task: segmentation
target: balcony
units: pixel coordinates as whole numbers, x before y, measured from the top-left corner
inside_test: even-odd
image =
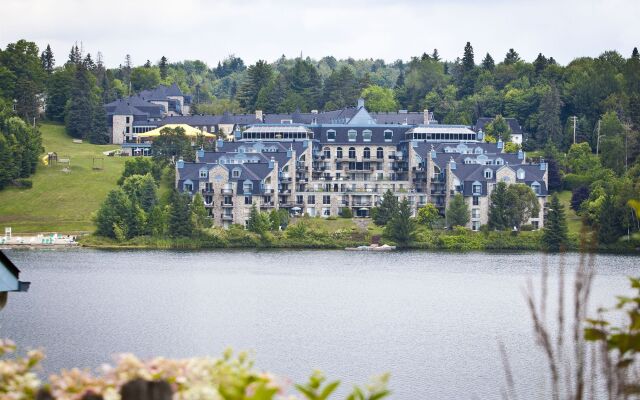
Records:
[[[357,207],[370,207],[374,204],[372,202],[368,201],[360,201],[356,202],[354,201],[352,205],[352,206]]]
[[[204,195],[210,195],[214,194],[214,189],[212,188],[205,188],[201,190],[201,194]]]
[[[222,214],[221,217],[223,221],[233,221],[233,214]]]
[[[270,195],[274,193],[274,190],[271,188],[265,188],[264,190],[263,188],[263,192],[262,190],[263,195]]]
[[[274,202],[267,202],[262,204],[259,206],[262,208],[273,208],[274,206]]]
[[[223,188],[222,190],[222,194],[227,195],[232,195],[233,193],[233,189],[231,188]]]
[[[221,202],[221,205],[222,207],[231,208],[234,206],[233,202],[228,203],[224,202]]]

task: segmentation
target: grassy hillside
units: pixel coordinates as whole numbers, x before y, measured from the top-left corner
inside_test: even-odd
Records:
[[[559,199],[564,206],[567,222],[568,229],[570,233],[580,233],[582,224],[580,216],[576,215],[575,211],[571,207],[571,201],[572,191],[563,191],[558,193]]]
[[[43,162],[39,164],[36,174],[32,176],[33,188],[29,189],[8,188],[0,192],[0,227],[11,226],[15,233],[30,232],[69,232],[90,231],[94,229],[90,216],[99,206],[110,190],[116,187],[116,182],[122,173],[126,158],[104,156],[102,152],[118,148],[112,145],[101,146],[88,144],[74,144],[62,125],[44,124],[41,127],[45,152],[56,152],[59,158],[70,156],[70,172],[63,172],[64,165],[45,166]],[[103,157],[103,170],[93,170],[93,157]]]

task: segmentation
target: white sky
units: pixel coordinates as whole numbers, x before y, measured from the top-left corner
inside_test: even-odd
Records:
[[[22,38],[37,42],[41,50],[50,43],[58,64],[65,61],[73,42],[82,42],[85,52],[102,52],[107,65],[112,68],[123,62],[126,53],[131,54],[134,64],[141,65],[148,59],[155,63],[163,54],[171,61],[199,58],[212,66],[231,53],[243,58],[247,64],[263,59],[273,61],[283,54],[291,58],[301,54],[315,58],[332,55],[338,58],[382,58],[390,62],[401,57],[405,60],[437,48],[444,59],[461,58],[465,42],[471,41],[478,64],[487,51],[499,62],[511,46],[530,62],[540,52],[564,64],[579,56],[596,56],[605,50],[617,50],[628,58],[634,46],[640,47],[640,0],[373,0],[285,0],[279,1],[215,0],[0,0],[0,47]]]

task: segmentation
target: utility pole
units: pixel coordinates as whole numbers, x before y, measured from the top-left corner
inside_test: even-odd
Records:
[[[573,124],[573,144],[576,144],[576,124],[577,118],[576,116],[572,116]]]

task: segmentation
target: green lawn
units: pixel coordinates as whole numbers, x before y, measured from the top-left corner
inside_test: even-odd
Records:
[[[567,220],[567,224],[569,232],[579,234],[582,226],[581,217],[577,215],[571,208],[571,201],[572,191],[563,191],[558,193],[559,199],[564,206]]]
[[[66,173],[61,170],[66,166],[59,164],[46,167],[41,161],[36,172],[32,177],[33,188],[27,189],[7,188],[0,192],[0,226],[12,226],[14,233],[31,232],[58,232],[69,233],[87,231],[93,231],[94,227],[91,221],[91,214],[96,211],[108,192],[116,186],[116,182],[121,175],[126,158],[104,156],[102,152],[118,148],[113,145],[74,144],[62,125],[42,124],[41,129],[45,152],[56,152],[59,158],[70,156],[70,172]],[[103,170],[93,170],[93,157],[103,157]]]

